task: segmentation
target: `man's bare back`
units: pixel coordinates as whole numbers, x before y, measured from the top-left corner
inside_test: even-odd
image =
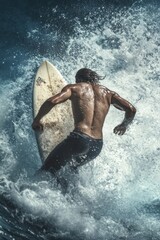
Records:
[[[90,69],[81,69],[76,75],[76,84],[70,84],[63,88],[61,92],[50,98],[42,105],[32,125],[34,130],[43,129],[40,119],[45,115],[56,105],[64,102],[70,100],[72,104],[72,108],[74,120],[74,132],[79,133],[85,134],[88,138],[97,140],[103,140],[103,135],[102,131],[105,118],[109,110],[111,104],[116,107],[116,108],[125,112],[125,116],[123,121],[113,129],[115,134],[123,135],[127,128],[128,124],[130,124],[135,116],[136,110],[133,105],[121,97],[116,93],[99,84],[99,81],[96,81],[96,76],[98,79],[98,75]],[[88,153],[88,158],[93,159],[96,155],[92,156],[91,151],[91,145],[90,149],[86,150],[87,146],[86,147],[82,147],[83,142],[78,144],[80,150],[81,146],[84,150],[79,151],[78,148],[76,153],[72,150],[73,146],[70,146],[70,150],[62,157],[59,153],[62,149],[64,153],[68,145],[62,144],[64,148],[54,150],[47,159],[43,167],[44,170],[48,170],[52,167],[55,170],[59,170],[62,165],[63,167],[66,163],[63,158],[68,158],[68,154],[70,159],[74,156],[76,160],[79,165],[85,164],[80,160],[84,154]],[[97,146],[97,155],[101,151],[102,144],[96,143],[94,149],[92,145],[92,153]],[[59,155],[59,159],[57,161],[54,157]],[[69,140],[74,145],[74,141]]]
[[[97,84],[80,83],[68,86],[71,90],[71,96],[72,108],[75,124],[75,129],[87,134],[92,137],[98,139],[102,139],[103,137],[102,130],[105,118],[109,110],[111,104],[120,110],[122,110],[128,113],[127,118],[124,125],[126,128],[127,124],[127,119],[129,124],[136,111],[134,107],[127,101],[119,96],[114,92],[101,85]]]
[[[71,95],[70,99],[72,104],[72,108],[75,126],[75,130],[81,131],[82,132],[96,139],[102,139],[102,129],[106,114],[108,112],[111,100],[111,92],[106,88],[100,85],[96,84],[83,83],[79,83],[77,84],[69,85],[68,87],[71,91]]]

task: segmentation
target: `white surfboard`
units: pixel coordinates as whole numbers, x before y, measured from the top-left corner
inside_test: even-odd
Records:
[[[69,100],[61,104],[55,106],[47,115],[43,117],[41,121],[44,126],[43,132],[36,132],[36,137],[41,158],[43,162],[56,145],[66,138],[69,133],[73,130],[73,121],[70,101]],[[56,94],[60,92],[65,85],[68,85],[58,70],[48,61],[44,61],[38,69],[34,83],[33,92],[33,114],[35,118],[41,106],[47,99]]]

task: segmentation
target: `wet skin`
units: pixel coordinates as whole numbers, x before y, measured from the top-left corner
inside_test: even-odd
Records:
[[[112,91],[101,85],[81,82],[82,83],[70,84],[64,87],[61,92],[50,98],[45,101],[42,105],[38,113],[33,122],[32,127],[35,130],[43,130],[43,126],[40,121],[42,117],[46,115],[55,105],[60,104],[68,100],[71,101],[74,120],[74,124],[75,130],[79,131],[88,135],[96,139],[102,139],[103,135],[102,131],[105,118],[108,112],[111,104],[118,109],[125,112],[125,116],[123,121],[117,126],[113,130],[115,134],[122,135],[124,134],[128,126],[132,121],[135,115],[136,111],[135,107],[130,103],[126,100],[121,97],[115,92]]]

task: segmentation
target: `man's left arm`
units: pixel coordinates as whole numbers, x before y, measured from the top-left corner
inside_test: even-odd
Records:
[[[32,128],[35,130],[43,130],[43,126],[40,121],[47,113],[49,113],[52,108],[56,105],[64,102],[69,99],[70,99],[71,95],[71,89],[70,85],[68,85],[64,87],[61,92],[57,94],[52,97],[51,97],[44,102],[40,108],[39,111],[32,124]]]
[[[117,125],[114,129],[114,133],[119,135],[123,135],[125,132],[128,126],[133,120],[136,113],[136,108],[129,102],[121,97],[116,93],[115,92],[112,96],[111,104],[113,104],[113,106],[122,111],[125,111],[125,115],[124,119],[121,124]]]

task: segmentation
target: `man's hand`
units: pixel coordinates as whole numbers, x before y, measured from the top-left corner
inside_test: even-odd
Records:
[[[125,133],[127,128],[125,128],[127,127],[122,124],[121,124],[117,126],[116,126],[113,131],[115,134],[122,135]]]
[[[38,131],[43,131],[43,125],[40,121],[34,120],[32,124],[32,126],[33,130]]]

